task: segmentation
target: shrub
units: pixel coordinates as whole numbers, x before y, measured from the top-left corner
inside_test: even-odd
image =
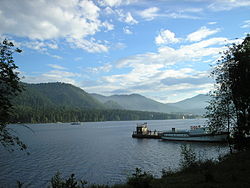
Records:
[[[151,183],[154,178],[153,177],[150,173],[146,172],[143,172],[142,174],[142,170],[140,168],[136,168],[135,174],[134,172],[132,175],[132,176],[128,178],[127,184],[133,187],[140,188],[149,188],[151,187]]]
[[[60,172],[57,172],[51,179],[51,184],[52,188],[84,188],[87,183],[86,181],[81,181],[83,180],[77,181],[74,174],[70,174],[72,175],[67,179],[63,179],[61,176]]]
[[[183,170],[193,167],[196,165],[197,159],[196,154],[193,149],[189,146],[185,145],[181,145],[181,156],[180,165]]]

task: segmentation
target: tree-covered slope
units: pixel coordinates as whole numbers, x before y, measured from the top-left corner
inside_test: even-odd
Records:
[[[161,109],[160,110],[157,102],[139,95],[119,96],[113,96],[112,100],[99,101],[81,89],[70,84],[60,83],[52,83],[30,84],[23,83],[23,86],[25,90],[13,100],[14,109],[11,122],[13,123],[17,122],[24,123],[42,123],[57,122],[92,121],[133,120],[163,119],[170,119],[181,118],[182,114],[173,114],[159,113]],[[151,111],[151,110],[155,112],[141,112],[144,111]],[[158,108],[158,112],[153,109]],[[189,118],[193,118],[191,115]],[[103,98],[107,98],[103,96]]]
[[[14,99],[14,104],[20,106],[27,106],[36,108],[45,107],[63,107],[61,106],[67,107],[89,109],[103,109],[105,106],[95,99],[90,95],[83,90],[70,84],[62,83],[56,82],[58,83],[52,83],[30,84],[23,84],[25,90],[19,95]]]

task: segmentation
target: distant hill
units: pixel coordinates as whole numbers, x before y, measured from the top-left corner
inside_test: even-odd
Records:
[[[62,83],[56,82],[58,83],[52,83],[30,84],[23,83],[25,90],[14,99],[14,104],[29,107],[35,108],[44,107],[70,107],[74,108],[95,109],[104,109],[104,105],[94,98],[89,94],[83,90],[70,84]]]
[[[141,95],[137,94],[125,95],[119,95],[105,96],[97,94],[90,94],[99,101],[103,103],[107,102],[108,101],[113,101],[119,105],[124,109],[131,110],[147,111],[158,112],[171,113],[180,112],[181,110],[179,108],[169,104],[164,104],[145,97]]]
[[[39,123],[62,122],[75,122],[79,121],[83,122],[88,121],[108,121],[131,120],[170,119],[179,119],[183,117],[182,113],[173,114],[165,113],[168,112],[174,112],[174,110],[179,111],[176,107],[160,103],[137,94],[127,95],[121,95],[123,96],[116,95],[109,97],[98,95],[91,95],[83,90],[70,84],[62,83],[56,82],[58,83],[50,83],[32,84],[22,83],[25,90],[13,99],[14,108],[10,122],[14,123],[18,122],[23,123]],[[195,118],[195,115],[191,115],[186,118]]]
[[[175,103],[170,103],[166,104],[155,101],[138,94],[124,95],[119,95],[105,96],[97,94],[90,94],[79,88],[70,84],[62,83],[56,82],[58,83],[52,83],[30,84],[23,83],[25,90],[19,95],[14,99],[15,106],[19,106],[28,107],[31,109],[41,108],[62,107],[66,108],[91,109],[103,109],[101,110],[110,109],[128,110],[141,111],[155,112],[170,113],[185,113],[202,115],[205,111],[205,106],[207,105],[207,101],[209,101],[209,96],[205,95],[198,95],[194,97]]]
[[[191,113],[201,115],[205,113],[205,107],[207,106],[210,99],[211,98],[207,95],[203,94],[200,94],[190,98],[174,103],[168,103],[171,105],[182,110],[182,112],[187,113]]]
[[[137,94],[125,95],[119,95],[105,96],[97,94],[90,94],[101,103],[105,103],[108,101],[112,101],[116,104],[117,104],[121,107],[120,109],[134,110],[147,111],[157,112],[172,113],[191,113],[201,115],[205,113],[205,106],[207,106],[207,101],[209,101],[209,96],[202,94],[174,103],[166,103],[168,104],[161,103],[145,97]]]

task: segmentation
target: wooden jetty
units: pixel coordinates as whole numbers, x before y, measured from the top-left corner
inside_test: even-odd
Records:
[[[137,124],[136,131],[133,132],[132,137],[135,138],[145,138],[160,139],[162,135],[162,132],[154,130],[154,131],[149,130],[147,126],[147,123],[146,122],[142,124]]]

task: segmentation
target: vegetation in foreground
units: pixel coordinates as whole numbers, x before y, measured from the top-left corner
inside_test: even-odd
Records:
[[[182,160],[180,162],[180,170],[176,171],[168,170],[162,170],[162,175],[160,178],[156,178],[151,174],[147,172],[144,172],[140,169],[136,168],[135,172],[128,178],[126,184],[107,186],[109,185],[88,185],[86,181],[78,181],[73,173],[69,178],[62,178],[59,172],[51,179],[51,188],[80,188],[84,187],[97,188],[161,188],[165,187],[170,188],[197,188],[217,188],[250,187],[250,160],[249,156],[250,154],[250,150],[248,150],[228,155],[220,158],[217,161],[211,160],[202,161],[197,159],[195,154],[191,148],[184,145],[181,149]]]

